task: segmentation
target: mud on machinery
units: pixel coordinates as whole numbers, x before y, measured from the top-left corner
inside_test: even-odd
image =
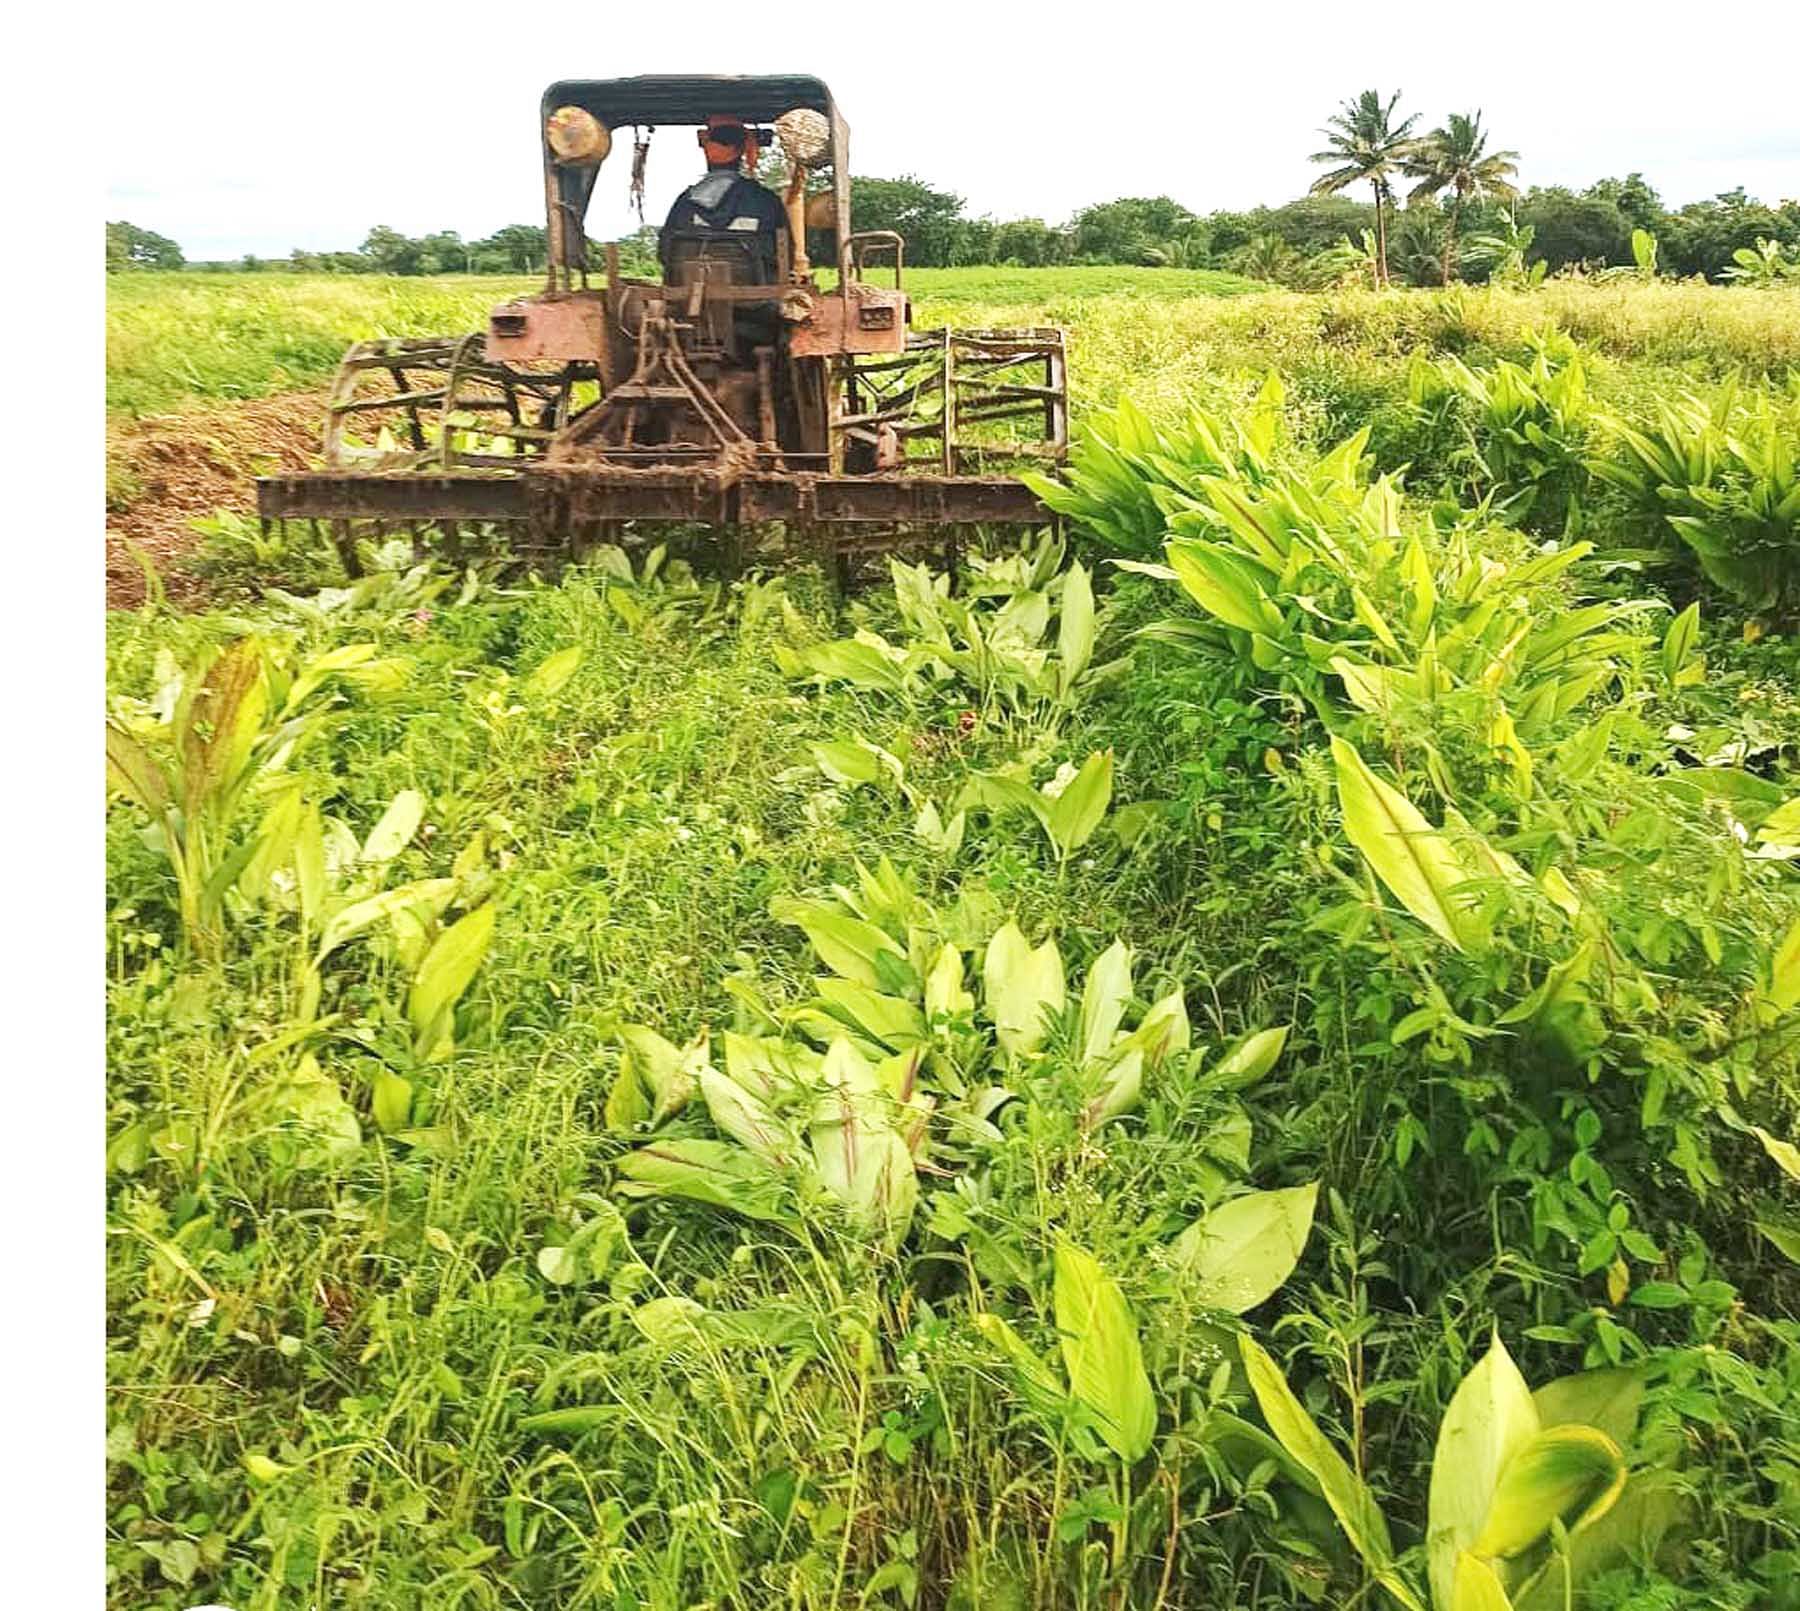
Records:
[[[663,76],[555,83],[544,95],[540,126],[547,213],[547,282],[541,293],[495,307],[484,333],[359,343],[345,356],[328,398],[322,470],[258,480],[258,512],[267,521],[324,521],[353,572],[358,534],[436,529],[453,546],[468,529],[502,522],[514,553],[560,557],[653,523],[711,527],[731,552],[750,529],[782,535],[785,547],[827,560],[841,580],[855,556],[929,539],[948,548],[971,526],[1043,524],[1050,516],[1013,471],[1062,458],[1067,438],[1065,351],[1060,329],[913,330],[899,235],[852,229],[847,128],[825,85],[813,77]],[[789,173],[769,276],[768,239],[702,223],[663,232],[661,281],[621,275],[617,247],[605,247],[599,286],[583,226],[589,201],[618,131],[633,130],[632,187],[639,196],[653,132],[720,119],[741,120],[750,142],[774,136]],[[827,290],[809,258],[812,245],[836,276]]]

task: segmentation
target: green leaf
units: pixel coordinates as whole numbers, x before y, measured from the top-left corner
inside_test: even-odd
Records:
[[[680,1111],[692,1096],[702,1068],[707,1064],[710,1050],[709,1037],[704,1029],[680,1049],[646,1026],[624,1024],[616,1030],[626,1053],[622,1060],[622,1075],[627,1069],[642,1093],[646,1091],[654,1106],[647,1116],[654,1125]],[[632,1099],[622,1094],[620,1102],[629,1106]]]
[[[581,663],[584,653],[578,645],[571,645],[551,654],[534,669],[527,678],[524,685],[526,693],[535,698],[547,698],[556,694],[569,682]]]
[[[1208,1088],[1243,1089],[1263,1078],[1274,1066],[1284,1048],[1291,1026],[1281,1025],[1252,1033],[1240,1041],[1205,1078]]]
[[[1079,1034],[1083,1062],[1091,1062],[1109,1053],[1131,995],[1131,953],[1121,940],[1116,940],[1090,967],[1083,991]]]
[[[1430,825],[1409,799],[1373,774],[1353,746],[1335,735],[1331,741],[1346,834],[1405,908],[1459,952],[1465,949],[1463,926],[1452,892],[1467,876],[1448,839]]]
[[[377,923],[413,906],[448,900],[457,887],[455,879],[418,880],[352,903],[335,912],[324,925],[315,960],[315,967],[340,946]],[[306,846],[305,837],[307,824],[303,824],[296,846],[297,857]],[[324,875],[322,866],[318,871],[321,879]]]
[[[171,802],[171,792],[160,766],[143,746],[121,726],[109,719],[105,729],[106,768],[109,785],[125,793],[155,818],[159,818]]]
[[[413,1089],[409,1081],[387,1069],[380,1069],[374,1074],[371,1105],[373,1116],[379,1129],[385,1134],[393,1134],[406,1128],[410,1117]]]
[[[492,938],[497,912],[491,900],[462,917],[439,935],[421,964],[409,993],[408,1009],[418,1055],[431,1060],[448,1047],[450,1015],[484,959]]]
[[[1144,1367],[1135,1324],[1121,1291],[1091,1255],[1066,1241],[1059,1241],[1054,1250],[1054,1306],[1064,1363],[1073,1396],[1095,1413],[1100,1438],[1125,1461],[1134,1462],[1148,1452],[1155,1435],[1156,1411],[1149,1379]]]
[[[1761,993],[1761,1000],[1767,1016],[1772,1020],[1800,1005],[1800,918],[1796,918],[1772,957],[1770,981],[1767,990]]]
[[[1553,1521],[1563,1520],[1571,1533],[1597,1520],[1616,1502],[1626,1483],[1626,1465],[1617,1443],[1593,1426],[1565,1424],[1539,1432],[1512,1456],[1502,1473],[1485,1520],[1472,1549],[1480,1556],[1508,1558],[1524,1553],[1548,1533]]]
[[[1774,1136],[1761,1126],[1751,1126],[1752,1130],[1768,1155],[1790,1179],[1800,1180],[1800,1147]]]
[[[393,859],[409,844],[423,819],[426,804],[424,796],[418,790],[406,789],[396,795],[361,847],[359,859],[365,863],[381,864]]]
[[[725,1143],[700,1139],[676,1139],[641,1148],[618,1161],[619,1193],[630,1197],[674,1196],[723,1208],[760,1221],[791,1223],[782,1178],[748,1150]]]
[[[1554,1380],[1535,1390],[1532,1396],[1543,1428],[1572,1423],[1590,1425],[1605,1433],[1621,1446],[1629,1445],[1635,1436],[1637,1421],[1645,1390],[1645,1374],[1640,1367],[1590,1369]]]
[[[1319,1184],[1314,1182],[1301,1187],[1248,1193],[1225,1202],[1188,1227],[1171,1246],[1172,1255],[1194,1278],[1193,1296],[1196,1302],[1241,1315],[1267,1299],[1288,1279],[1297,1264],[1311,1229]]]
[[[875,961],[885,951],[903,963],[906,953],[885,931],[826,904],[781,898],[772,903],[771,912],[780,921],[802,928],[822,962],[834,972],[871,989],[880,990],[887,987]]]
[[[1387,1525],[1372,1495],[1322,1433],[1287,1384],[1279,1366],[1254,1339],[1245,1333],[1238,1341],[1250,1387],[1274,1436],[1296,1461],[1312,1475],[1354,1548],[1397,1602],[1411,1611],[1423,1611],[1422,1605],[1394,1569],[1392,1544]]]
[[[1700,605],[1696,600],[1674,618],[1666,632],[1661,649],[1662,664],[1665,675],[1672,684],[1678,684],[1679,675],[1688,663],[1699,635]]]
[[[1004,1354],[1012,1365],[1021,1395],[1032,1409],[1047,1419],[1059,1417],[1070,1395],[1052,1368],[1031,1349],[1004,1318],[990,1311],[983,1311],[973,1318],[978,1331]]]
[[[991,939],[984,960],[984,985],[987,1009],[994,1021],[999,1042],[1004,1050],[1015,1057],[1027,1054],[1039,1047],[1045,1034],[1044,1014],[1058,1015],[1066,1005],[1063,962],[1052,938],[1033,950],[1015,923],[1009,921]]]
[[[1502,1474],[1513,1457],[1540,1432],[1539,1416],[1528,1387],[1496,1333],[1488,1351],[1458,1386],[1441,1424],[1433,1456],[1428,1507],[1427,1550],[1433,1598],[1440,1607],[1452,1604],[1458,1555],[1474,1546],[1487,1519]]]
[[[787,1130],[760,1093],[707,1063],[698,1070],[699,1088],[714,1123],[755,1156],[771,1165],[786,1165],[792,1160],[793,1142]]]
[[[1064,580],[1058,638],[1060,695],[1066,699],[1090,661],[1096,633],[1094,600],[1089,572],[1078,562],[1071,564]]]
[[[1060,857],[1065,859],[1087,842],[1103,818],[1111,798],[1113,782],[1113,753],[1109,750],[1094,753],[1058,796],[1049,803],[1045,815],[1045,825]]]
[[[1439,1601],[1442,1611],[1512,1611],[1512,1605],[1498,1576],[1488,1562],[1467,1551],[1459,1551],[1454,1562],[1450,1599],[1447,1604]]]

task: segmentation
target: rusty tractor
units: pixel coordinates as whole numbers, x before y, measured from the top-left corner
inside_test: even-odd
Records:
[[[1054,328],[959,330],[913,327],[900,235],[852,229],[847,127],[826,86],[814,77],[660,76],[557,82],[544,95],[540,125],[547,214],[547,278],[542,292],[494,307],[485,330],[451,337],[363,341],[347,352],[328,396],[321,469],[258,481],[258,512],[267,521],[323,521],[354,572],[359,533],[435,532],[454,547],[473,529],[501,527],[513,553],[578,556],[585,546],[676,522],[707,528],[736,556],[747,532],[767,534],[784,550],[820,557],[844,580],[857,556],[929,541],[953,551],[971,527],[1040,525],[1051,517],[1015,472],[1065,455],[1068,425],[1064,332]],[[660,279],[621,274],[618,246],[591,247],[583,220],[616,131],[633,130],[632,189],[639,199],[654,131],[706,124],[723,112],[743,124],[737,137],[779,147],[786,169],[780,224],[757,241],[740,232],[745,220],[662,231]],[[812,262],[813,249],[835,275],[828,289]]]

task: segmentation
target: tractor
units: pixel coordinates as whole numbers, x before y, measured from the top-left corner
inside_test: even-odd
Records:
[[[813,77],[707,75],[562,81],[545,91],[539,121],[547,227],[546,281],[541,292],[494,307],[485,330],[450,337],[365,340],[346,353],[327,397],[321,469],[258,480],[258,511],[265,521],[323,521],[353,573],[359,533],[434,532],[454,547],[473,529],[500,527],[515,554],[576,557],[588,546],[676,523],[720,535],[721,553],[741,559],[746,532],[827,563],[841,582],[859,556],[932,541],[952,551],[973,527],[1042,525],[1052,518],[1016,472],[1061,461],[1068,439],[1065,344],[1062,330],[914,328],[901,236],[853,229],[847,126],[824,83]],[[621,131],[632,131],[631,188],[639,207],[654,134],[687,126],[701,131],[722,112],[771,155],[778,150],[781,224],[757,243],[729,225],[663,230],[657,277],[622,274],[619,246],[594,247],[584,229],[590,198]]]

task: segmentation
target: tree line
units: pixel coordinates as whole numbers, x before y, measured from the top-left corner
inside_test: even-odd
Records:
[[[1563,186],[1517,187],[1518,152],[1492,147],[1480,112],[1453,113],[1431,131],[1418,132],[1418,114],[1399,115],[1399,98],[1369,90],[1344,103],[1322,131],[1327,143],[1310,159],[1326,169],[1306,196],[1279,206],[1196,213],[1169,196],[1120,198],[1084,207],[1065,222],[969,216],[964,198],[916,176],[852,178],[852,215],[858,230],[893,229],[905,239],[907,261],[917,266],[1115,264],[1224,269],[1279,284],[1309,288],[1361,276],[1374,285],[1483,281],[1497,274],[1641,267],[1648,248],[1659,272],[1718,280],[1735,277],[1746,253],[1771,253],[1791,271],[1800,265],[1800,199],[1767,206],[1739,188],[1671,210],[1641,173],[1599,180],[1579,191]],[[519,223],[467,243],[453,230],[411,238],[384,225],[371,229],[356,252],[293,251],[287,259],[244,259],[193,267],[399,274],[533,273],[545,264],[545,229]],[[128,223],[107,224],[107,269],[165,269],[185,266],[177,243]],[[631,272],[655,272],[655,229],[646,229],[622,242]],[[1367,203],[1343,193],[1367,185]]]

